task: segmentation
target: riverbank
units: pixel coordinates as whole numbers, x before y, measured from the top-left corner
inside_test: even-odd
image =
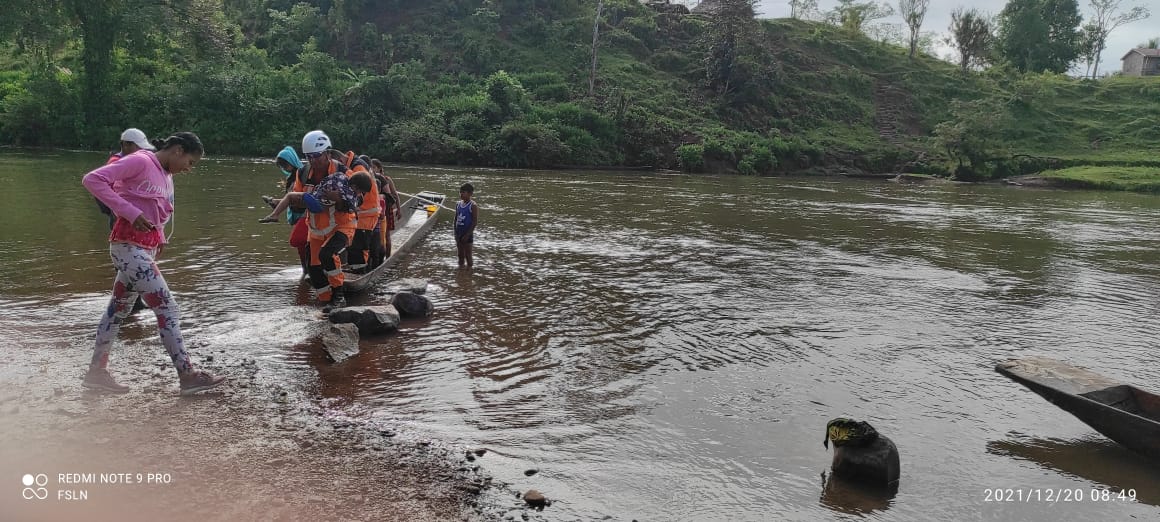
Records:
[[[10,364],[0,371],[0,408],[5,420],[0,426],[0,463],[13,474],[41,476],[47,498],[30,501],[13,494],[0,497],[0,510],[19,520],[59,520],[81,516],[86,520],[478,520],[486,517],[473,507],[481,489],[490,483],[465,457],[464,452],[414,434],[398,421],[371,422],[346,418],[317,399],[308,370],[267,372],[261,361],[233,356],[226,350],[192,349],[193,357],[209,370],[230,374],[230,382],[220,392],[185,398],[177,396],[176,378],[160,347],[149,342],[116,350],[110,370],[133,391],[121,396],[90,393],[79,386],[87,351],[80,346],[23,347],[9,340],[4,348]],[[149,321],[143,315],[130,321]]]
[[[1042,172],[1039,176],[1052,186],[1068,188],[1076,188],[1154,193],[1160,192],[1160,167],[1122,167],[1082,166]]]

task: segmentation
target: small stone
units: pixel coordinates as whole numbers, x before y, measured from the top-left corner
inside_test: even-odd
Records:
[[[542,493],[537,490],[532,489],[523,494],[523,500],[529,505],[535,507],[544,507],[547,503],[547,498]]]
[[[529,469],[524,472],[525,476],[529,477],[534,475],[538,473],[538,469]]]
[[[484,456],[487,451],[486,449],[479,449],[475,450],[475,455],[479,457],[480,457]]]
[[[212,362],[214,361],[214,357],[211,355],[209,355],[205,357],[205,361],[208,362]]]

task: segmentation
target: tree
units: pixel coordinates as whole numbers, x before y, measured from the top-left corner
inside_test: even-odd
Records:
[[[1091,73],[1092,78],[1097,77],[1102,51],[1106,46],[1107,38],[1113,30],[1123,25],[1148,18],[1151,12],[1145,7],[1139,6],[1133,7],[1125,12],[1117,14],[1120,9],[1121,0],[1090,0],[1090,4],[1093,10],[1093,15],[1089,26],[1092,32],[1089,44],[1094,51],[1093,65]]]
[[[0,17],[0,41],[10,40],[16,47],[17,54],[30,56],[33,63],[42,66],[51,62],[55,51],[64,45],[72,35],[69,25],[66,21],[67,16],[59,2],[44,2],[37,0],[11,0],[11,4],[5,8],[4,16]]]
[[[791,11],[790,16],[795,19],[806,19],[808,18],[818,11],[818,0],[789,0],[790,7]]]
[[[926,13],[929,6],[930,0],[899,0],[899,11],[906,23],[909,29],[909,57],[913,59],[917,50],[920,36],[921,27]]]
[[[1138,45],[1139,48],[1154,49],[1160,48],[1160,37],[1152,38],[1146,42],[1142,43]]]
[[[1002,131],[1011,124],[1011,115],[1006,104],[992,97],[972,101],[954,100],[951,105],[951,118],[937,125],[934,131],[935,141],[957,164],[955,176],[961,179],[974,179],[985,178],[988,174],[984,169],[987,161],[1004,151]]]
[[[839,0],[839,5],[829,12],[827,17],[829,22],[852,31],[861,32],[864,26],[871,21],[891,16],[895,13],[889,4],[877,4],[873,2],[857,3],[853,0]]]
[[[1080,32],[1079,27],[1081,21],[1076,0],[1010,0],[1000,14],[999,23],[998,49],[1002,57],[1019,71],[1065,73],[1079,55]]]
[[[1085,77],[1092,76],[1092,65],[1096,60],[1099,53],[1103,48],[1103,43],[1099,37],[1100,32],[1099,28],[1089,22],[1082,27],[1079,43],[1080,56],[1086,65]]]
[[[731,92],[739,80],[743,80],[740,56],[756,39],[756,33],[759,28],[755,20],[757,0],[722,0],[706,34],[707,42],[707,51],[705,59],[706,75],[709,86],[724,94]]]
[[[84,73],[83,78],[83,103],[86,126],[89,130],[89,142],[98,144],[100,139],[98,133],[100,127],[111,123],[108,99],[111,85],[110,78],[113,71],[113,53],[116,42],[124,28],[122,24],[126,7],[125,2],[118,0],[66,0],[66,8],[70,9],[78,22],[82,35],[82,49],[81,56]]]
[[[964,74],[972,67],[983,65],[990,54],[994,39],[992,24],[989,18],[973,8],[965,11],[960,7],[952,11],[952,19],[950,27],[950,35],[945,42],[954,47],[957,53],[960,67]]]
[[[597,66],[597,57],[600,19],[603,9],[603,0],[599,0],[597,4],[594,20],[593,33],[591,49],[591,69],[589,79],[588,97],[592,97],[594,94]]]

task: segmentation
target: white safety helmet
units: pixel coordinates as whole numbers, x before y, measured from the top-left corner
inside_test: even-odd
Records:
[[[331,147],[331,142],[329,137],[321,130],[315,130],[307,133],[303,138],[302,143],[302,149],[303,153],[308,154],[326,151]]]

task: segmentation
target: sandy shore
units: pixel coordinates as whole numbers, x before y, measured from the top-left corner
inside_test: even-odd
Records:
[[[3,341],[7,363],[0,370],[0,466],[8,486],[0,496],[0,510],[6,520],[63,520],[67,519],[133,521],[278,520],[467,520],[485,518],[473,506],[479,490],[489,484],[461,451],[415,437],[403,427],[338,418],[311,398],[308,387],[288,385],[286,372],[270,375],[254,360],[232,358],[225,354],[193,353],[204,369],[231,374],[231,382],[221,390],[187,398],[178,397],[176,375],[156,342],[117,350],[110,368],[120,381],[133,387],[129,394],[118,396],[85,391],[80,385],[85,357],[79,347],[24,348],[16,338]],[[21,483],[32,480],[30,491]]]

